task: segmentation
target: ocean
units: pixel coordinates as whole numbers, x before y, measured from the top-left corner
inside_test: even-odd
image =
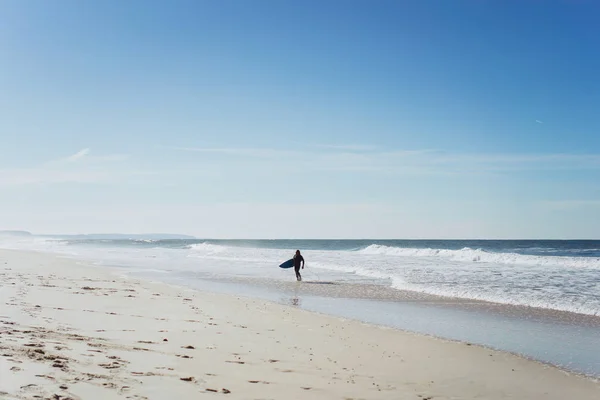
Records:
[[[478,300],[504,304],[528,306],[592,315],[600,315],[600,241],[476,240],[228,240],[176,239],[162,240],[140,239],[94,239],[90,240],[34,237],[0,240],[3,247],[24,248],[48,251],[85,258],[101,264],[125,266],[153,272],[175,275],[195,273],[199,278],[251,277],[279,280],[293,280],[293,273],[277,268],[279,264],[292,257],[295,250],[300,249],[306,260],[306,277],[330,281],[384,285],[392,288],[448,297]]]
[[[223,240],[201,239],[85,239],[69,237],[0,236],[0,248],[42,251],[91,262],[97,265],[116,267],[125,275],[146,278],[201,290],[209,290],[260,298],[306,309],[454,340],[464,341],[514,353],[558,366],[567,370],[600,378],[600,241],[482,240]],[[302,283],[296,283],[293,270],[277,268],[279,264],[291,258],[298,248],[306,260]]]

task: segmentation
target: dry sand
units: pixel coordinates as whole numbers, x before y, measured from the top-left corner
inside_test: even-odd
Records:
[[[318,314],[259,300],[188,290],[167,285],[124,278],[109,270],[43,254],[8,251],[0,251],[0,399],[165,399],[169,400],[220,397],[239,399],[517,399],[600,400],[600,383],[532,361],[468,344],[451,342]]]

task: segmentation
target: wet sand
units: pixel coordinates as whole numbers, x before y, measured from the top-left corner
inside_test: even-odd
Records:
[[[305,279],[300,285],[294,281],[281,281],[253,278],[230,278],[217,280],[213,278],[214,281],[254,285],[275,290],[295,296],[314,296],[410,303],[415,303],[432,306],[447,307],[484,312],[490,312],[502,315],[531,320],[539,320],[554,323],[561,323],[592,327],[600,329],[600,316],[596,316],[542,308],[517,305],[502,304],[478,300],[446,297],[411,291],[395,289],[389,286],[384,285],[313,280]]]

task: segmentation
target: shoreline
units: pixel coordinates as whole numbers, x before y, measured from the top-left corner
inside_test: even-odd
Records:
[[[373,399],[406,398],[464,399],[517,397],[561,399],[565,398],[596,399],[600,384],[596,381],[518,356],[481,347],[317,313],[253,298],[194,290],[170,284],[116,276],[118,271],[48,254],[0,250],[0,296],[3,306],[0,316],[0,376],[12,376],[10,380],[1,380],[0,391],[16,399],[34,395],[49,396],[56,394],[62,399],[119,399],[134,396],[151,399],[182,398],[227,394],[233,398],[349,398],[360,397]],[[181,349],[192,344],[195,349]]]
[[[434,305],[448,305],[454,307],[472,308],[512,315],[525,315],[529,318],[538,318],[551,319],[557,322],[570,323],[574,322],[600,328],[600,315],[595,315],[570,311],[533,306],[495,302],[487,300],[452,297],[403,289],[399,289],[384,285],[348,282],[339,283],[308,280],[303,280],[302,285],[307,284],[310,285],[300,287],[302,294],[329,297],[348,298],[368,300],[400,302],[411,302]],[[250,277],[242,278],[202,278],[209,281],[248,284],[289,291],[297,287],[295,280],[283,281]],[[322,291],[318,289],[324,286],[332,290]]]
[[[583,329],[588,332],[587,352],[593,354],[600,345],[597,332],[600,327],[600,318],[588,315],[540,308],[509,305],[476,300],[450,298],[388,288],[390,292],[394,292],[393,301],[385,296],[375,299],[368,297],[345,297],[330,293],[313,292],[306,289],[305,281],[298,285],[296,282],[275,282],[253,278],[223,279],[213,279],[205,278],[187,282],[179,282],[174,285],[193,288],[196,290],[245,296],[249,298],[257,298],[306,310],[324,315],[350,319],[378,327],[385,327],[447,341],[480,346],[484,348],[511,354],[561,370],[567,373],[575,374],[595,380],[600,380],[600,357],[589,360],[587,366],[593,369],[583,369],[575,363],[563,362],[569,355],[567,350],[561,354],[551,347],[559,343],[562,350],[566,348],[562,335],[569,337],[571,341],[576,341]],[[508,345],[501,340],[482,339],[482,335],[491,336],[489,331],[494,328],[485,329],[480,336],[464,333],[471,328],[478,328],[473,323],[479,317],[496,324],[496,328],[502,329],[509,328],[512,332],[511,336],[516,336],[515,330],[519,330],[528,335],[527,329],[539,330],[540,326],[548,331],[546,337],[553,328],[562,327],[561,331],[545,338],[547,346],[539,348],[537,355],[528,353],[527,345],[534,345],[530,342],[520,343],[521,347]],[[431,325],[423,330],[418,323],[394,323],[385,318],[377,318],[373,316],[379,312],[381,307],[385,307],[389,314],[393,312],[409,312],[411,317],[424,319],[431,318],[446,319],[446,322],[466,324],[465,330],[448,330],[441,332]],[[341,308],[355,306],[363,308],[367,304],[372,315],[367,316],[365,312],[350,315]],[[370,285],[351,283],[344,283],[339,286],[364,288],[377,285]],[[273,284],[280,289],[272,291],[252,290],[260,286],[269,287]],[[335,307],[323,307],[323,303],[329,303],[333,301],[340,303]],[[157,278],[155,282],[174,282]],[[281,294],[291,296],[284,301]],[[282,286],[287,288],[287,292],[280,291]],[[377,286],[378,291],[387,289]],[[302,304],[312,300],[310,305]]]

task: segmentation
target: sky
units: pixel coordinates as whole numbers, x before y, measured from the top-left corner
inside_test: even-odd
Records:
[[[600,3],[595,1],[375,0],[266,0],[174,1],[0,0],[0,229],[21,229],[39,233],[181,233],[206,238],[499,238],[600,239]]]

